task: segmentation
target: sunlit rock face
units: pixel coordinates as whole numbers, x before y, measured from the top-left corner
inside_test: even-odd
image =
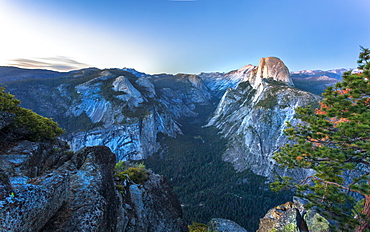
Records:
[[[261,58],[260,61],[258,68],[253,70],[249,76],[248,80],[254,89],[258,88],[259,85],[261,85],[263,80],[272,80],[285,83],[289,86],[294,86],[294,85],[291,78],[290,77],[290,73],[288,69],[285,65],[279,58],[273,57],[269,57],[265,58]]]
[[[247,79],[253,70],[255,70],[257,67],[249,64],[237,70],[231,71],[227,73],[200,73],[199,76],[203,79],[205,84],[208,88],[212,90],[212,92],[215,96],[220,97],[224,94],[228,87],[229,88],[236,88],[236,87],[240,82],[248,80]]]
[[[207,87],[212,90],[214,95],[221,97],[225,92],[227,88],[231,88],[235,89],[240,82],[249,81],[253,88],[257,89],[264,79],[269,79],[283,82],[290,86],[294,86],[293,82],[290,77],[290,74],[288,69],[285,65],[279,58],[273,57],[269,57],[265,58],[261,58],[259,66],[254,66],[250,64],[243,67],[237,70],[232,71],[227,73],[200,73],[199,75],[204,81]]]
[[[280,147],[289,142],[283,132],[286,127],[285,122],[290,121],[294,126],[297,122],[294,116],[296,107],[308,105],[316,105],[320,98],[319,96],[293,88],[292,81],[289,76],[289,71],[280,59],[272,57],[269,58],[262,58],[258,68],[253,69],[246,81],[240,82],[235,89],[229,88],[223,96],[213,116],[209,121],[208,126],[213,125],[220,129],[223,136],[228,139],[227,149],[223,157],[224,160],[232,163],[237,170],[241,171],[249,168],[257,174],[273,178],[275,174],[285,175],[285,171],[277,166],[272,156]],[[300,170],[295,173],[290,173],[290,175],[303,175]]]

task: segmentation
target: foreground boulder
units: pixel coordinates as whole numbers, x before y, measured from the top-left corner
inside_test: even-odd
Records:
[[[115,162],[115,155],[106,147],[93,147],[87,148],[75,154],[69,151],[66,143],[57,140],[40,143],[36,142],[23,141],[0,156],[0,164],[9,178],[13,191],[1,201],[0,215],[1,219],[1,231],[54,231],[58,230],[69,231],[112,231],[116,224],[117,212],[117,198],[113,180],[112,173]]]
[[[182,219],[182,210],[178,199],[172,188],[166,178],[164,177],[149,171],[149,179],[143,184],[136,184],[132,182],[124,182],[124,190],[121,192],[123,201],[122,207],[126,213],[123,221],[125,225],[120,227],[125,229],[119,231],[136,232],[179,231],[188,231],[187,225]]]
[[[283,231],[296,232],[329,232],[329,222],[324,218],[313,210],[304,208],[304,205],[302,200],[298,198],[293,199],[294,202],[288,202],[284,204],[278,206],[268,211],[264,218],[260,219],[260,223],[259,228],[257,232]]]

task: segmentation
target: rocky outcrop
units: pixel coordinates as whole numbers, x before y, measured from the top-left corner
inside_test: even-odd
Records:
[[[283,231],[296,232],[329,232],[329,222],[324,218],[313,210],[309,210],[305,209],[303,202],[298,198],[293,198],[294,202],[288,202],[284,204],[269,210],[265,216],[260,221],[259,230],[258,228],[257,232]]]
[[[230,220],[221,218],[213,218],[207,225],[207,231],[212,232],[248,232],[248,231],[236,223]]]
[[[1,226],[2,231],[55,231],[59,230],[66,231],[112,231],[116,224],[117,212],[117,198],[112,175],[112,170],[115,163],[115,155],[106,147],[100,147],[88,148],[75,154],[69,151],[66,143],[58,140],[44,143],[22,141],[0,156],[0,166],[9,177],[13,192],[0,202]]]
[[[235,89],[228,89],[222,98],[213,116],[209,121],[208,126],[215,126],[220,129],[223,136],[228,139],[227,149],[223,157],[224,161],[231,162],[238,171],[241,171],[249,168],[257,174],[273,178],[275,174],[284,175],[286,171],[278,167],[272,157],[273,153],[279,150],[280,147],[288,142],[288,140],[283,132],[286,127],[285,122],[289,121],[293,124],[297,123],[294,117],[296,107],[308,105],[317,105],[320,98],[319,96],[293,88],[289,76],[289,72],[284,64],[278,58],[262,58],[261,63],[262,67],[253,70],[248,78],[248,81],[239,83]],[[306,175],[301,171],[294,171],[289,175]]]
[[[69,187],[70,175],[66,170],[57,168],[54,170],[48,169],[53,166],[58,167],[58,162],[51,162],[57,160],[50,155],[48,159],[44,156],[49,152],[40,147],[48,147],[53,150],[54,145],[52,142],[46,143],[39,143],[23,141],[5,153],[0,155],[0,166],[8,177],[12,188],[11,193],[0,201],[0,213],[1,223],[0,227],[2,231],[40,231],[50,219],[59,209],[69,197]],[[60,147],[57,156],[62,157],[63,150]],[[46,167],[45,162],[50,162],[50,166]],[[43,166],[45,173],[38,168]]]
[[[4,145],[0,154],[0,231],[108,231],[187,231],[183,221],[180,204],[169,183],[161,176],[151,173],[149,180],[142,185],[138,185],[130,182],[126,182],[126,191],[118,193],[113,174],[117,156],[104,146],[86,147],[75,153],[70,151],[67,143],[59,140],[36,142],[24,140],[16,140],[17,136],[13,136],[12,143]],[[6,133],[13,134],[17,132],[10,129],[1,131],[2,134]],[[4,126],[12,123],[11,118],[9,122],[0,122]]]
[[[125,218],[125,229],[122,231],[133,232],[179,231],[177,232],[188,231],[187,226],[182,219],[182,210],[178,199],[168,181],[162,176],[149,172],[149,179],[142,185],[129,182],[124,182],[124,192],[122,192],[123,206],[124,209],[127,214]]]
[[[116,158],[114,154],[107,147],[101,146],[99,147],[93,147],[85,148],[75,154],[68,165],[68,169],[74,170],[70,175],[69,190],[69,197],[44,227],[43,231],[108,231],[114,231],[117,223],[118,209],[118,205],[119,199],[116,192],[112,173]]]

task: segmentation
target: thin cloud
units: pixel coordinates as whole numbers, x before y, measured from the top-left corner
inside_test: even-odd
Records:
[[[84,63],[79,62],[68,57],[62,56],[56,56],[58,57],[38,58],[32,59],[28,59],[20,58],[11,60],[11,61],[12,62],[7,65],[14,66],[15,66],[23,68],[29,68],[50,69],[60,71],[67,71],[84,68],[88,67],[88,65]]]

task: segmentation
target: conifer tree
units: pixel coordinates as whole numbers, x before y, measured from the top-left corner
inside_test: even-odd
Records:
[[[270,186],[275,190],[294,185],[297,189],[297,193],[310,201],[309,206],[314,207],[326,217],[335,221],[333,228],[345,231],[370,231],[369,221],[370,215],[370,179],[369,175],[370,171],[370,83],[369,79],[370,69],[370,50],[362,47],[358,62],[360,72],[345,72],[343,80],[334,86],[326,89],[320,107],[314,110],[310,108],[300,108],[296,109],[297,116],[302,122],[295,127],[288,123],[288,128],[284,132],[296,143],[284,145],[279,153],[274,154],[274,159],[283,166],[290,168],[297,168],[313,169],[316,173],[301,181],[293,183],[291,178],[284,177]]]
[[[59,127],[57,123],[52,120],[52,119],[41,116],[29,109],[26,109],[18,105],[21,103],[18,99],[14,98],[14,95],[7,93],[3,87],[0,87],[0,111],[11,113],[15,115],[15,122],[10,126],[16,128],[23,128],[28,133],[24,133],[25,138],[34,141],[40,141],[44,139],[51,140],[64,133],[65,131]]]

